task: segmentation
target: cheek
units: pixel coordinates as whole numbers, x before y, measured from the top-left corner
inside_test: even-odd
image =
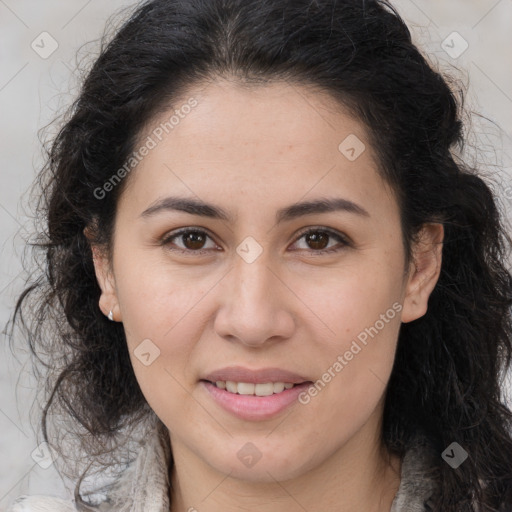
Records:
[[[174,418],[178,409],[180,415],[187,414],[192,405],[187,391],[192,385],[192,368],[190,363],[191,355],[199,337],[199,315],[202,311],[198,305],[204,293],[201,288],[197,288],[195,293],[191,293],[191,288],[182,286],[174,280],[161,278],[157,279],[145,272],[131,278],[125,287],[120,287],[120,296],[124,291],[123,310],[123,323],[133,369],[141,390],[149,405],[166,424],[170,425],[168,418]]]
[[[310,295],[309,299],[322,320],[329,328],[328,334],[318,341],[315,350],[324,366],[316,364],[321,371],[313,390],[303,397],[303,403],[310,403],[316,410],[314,416],[324,417],[327,425],[332,418],[337,425],[346,415],[346,411],[351,411],[355,425],[365,419],[377,405],[383,394],[393,366],[397,340],[401,322],[400,317],[402,308],[401,301],[400,272],[381,272],[374,266],[373,271],[353,272],[336,281],[332,281],[322,289],[322,293]],[[324,407],[328,403],[332,403],[334,407]]]
[[[117,282],[117,290],[128,347],[133,368],[142,391],[151,407],[158,413],[166,414],[159,410],[162,404],[166,404],[166,408],[173,409],[184,399],[183,386],[189,386],[187,373],[190,369],[189,359],[198,337],[203,301],[211,285],[193,278],[190,273],[163,272],[160,265],[139,265],[140,259],[119,261],[119,270]]]
[[[154,339],[158,343],[166,346],[168,340],[172,340],[174,344],[179,344],[183,337],[179,335],[180,330],[192,322],[195,315],[200,308],[201,302],[218,279],[213,273],[201,275],[192,268],[178,270],[160,262],[156,262],[143,256],[139,258],[127,259],[118,263],[120,268],[117,291],[119,302],[123,316],[123,323],[132,342],[142,337]]]
[[[366,331],[374,327],[385,336],[392,335],[388,326],[393,325],[393,331],[397,331],[397,326],[400,322],[400,315],[402,296],[401,277],[399,271],[394,272],[391,266],[381,268],[377,264],[358,267],[353,266],[342,271],[328,279],[320,286],[309,289],[306,302],[316,314],[330,329],[333,341],[333,347],[338,347],[338,343],[345,343],[349,340],[359,338],[364,343]]]

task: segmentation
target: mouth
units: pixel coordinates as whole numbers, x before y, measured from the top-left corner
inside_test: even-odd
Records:
[[[224,410],[240,419],[247,421],[260,421],[272,419],[298,401],[298,396],[312,384],[311,380],[298,383],[281,382],[252,383],[229,381],[211,381],[202,379],[200,382],[206,391],[209,398]]]

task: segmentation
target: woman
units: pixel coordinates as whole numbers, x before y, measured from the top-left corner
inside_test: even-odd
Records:
[[[511,360],[512,277],[504,264],[509,243],[491,189],[453,153],[463,143],[460,105],[443,78],[433,70],[412,43],[407,27],[390,5],[382,1],[334,0],[154,0],[142,4],[103,50],[88,75],[66,123],[56,138],[41,176],[41,212],[47,218],[45,276],[27,289],[18,302],[15,319],[26,318],[33,352],[48,365],[50,392],[43,418],[43,432],[68,474],[87,466],[81,474],[113,477],[101,490],[82,492],[79,478],[73,503],[49,497],[21,497],[12,510],[221,511],[343,510],[348,511],[508,511],[512,509],[512,459],[511,414],[501,393],[501,379]],[[80,451],[64,449],[72,434]]]

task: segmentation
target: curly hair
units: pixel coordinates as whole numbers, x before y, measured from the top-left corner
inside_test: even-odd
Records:
[[[464,94],[436,71],[413,43],[408,28],[394,8],[385,0],[152,0],[138,6],[110,40],[104,42],[63,125],[49,146],[46,163],[37,180],[40,200],[36,211],[46,223],[34,245],[45,266],[18,298],[13,319],[25,328],[35,358],[47,367],[44,377],[47,393],[42,422],[44,437],[56,447],[61,446],[47,433],[50,417],[66,421],[56,428],[57,437],[74,431],[75,441],[90,457],[112,462],[123,432],[130,432],[154,414],[146,402],[132,369],[122,324],[109,322],[98,308],[100,290],[95,275],[89,239],[83,233],[88,226],[95,242],[111,255],[116,206],[130,176],[101,199],[96,192],[128,160],[143,129],[195,84],[228,76],[246,84],[280,81],[315,87],[330,94],[366,125],[379,161],[379,172],[397,194],[407,259],[419,228],[426,222],[442,222],[445,232],[441,273],[424,316],[401,326],[393,371],[386,392],[382,437],[387,449],[401,456],[417,431],[426,432],[439,453],[455,440],[470,454],[467,462],[454,471],[439,457],[440,492],[432,508],[446,512],[474,511],[475,500],[481,512],[512,510],[512,416],[503,394],[502,381],[512,360],[512,275],[505,265],[511,243],[491,187],[454,150],[464,148],[463,115]]]

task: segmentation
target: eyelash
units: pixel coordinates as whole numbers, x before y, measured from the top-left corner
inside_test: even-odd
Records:
[[[342,235],[328,228],[314,227],[308,229],[300,234],[294,243],[295,243],[307,235],[321,232],[335,239],[343,245],[341,247],[318,250],[310,249],[315,255],[330,254],[338,252],[346,247],[351,245],[350,241]],[[172,240],[182,235],[193,233],[204,235],[211,239],[213,238],[208,233],[202,229],[196,228],[184,228],[174,233],[170,233],[162,238],[161,245],[165,246],[169,245]],[[187,254],[201,255],[211,251],[213,249],[203,250],[196,250],[176,248],[170,248],[171,251]]]

